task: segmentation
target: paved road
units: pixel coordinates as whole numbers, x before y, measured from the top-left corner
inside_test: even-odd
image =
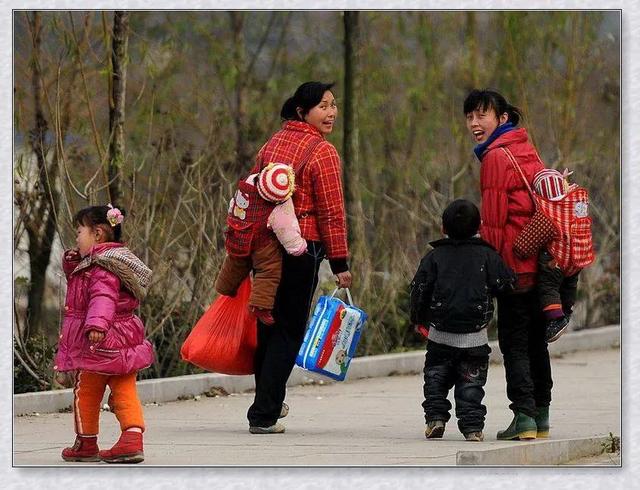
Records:
[[[145,465],[331,465],[455,465],[457,451],[492,449],[527,443],[495,441],[495,433],[509,423],[511,415],[507,408],[502,364],[491,364],[485,400],[488,410],[484,443],[466,443],[457,429],[454,417],[449,423],[443,440],[428,441],[423,438],[424,423],[421,411],[422,379],[420,375],[398,376],[366,379],[343,383],[332,382],[289,388],[287,399],[292,411],[284,421],[288,432],[276,435],[252,435],[248,433],[245,413],[253,398],[252,393],[182,401],[146,406]],[[551,438],[568,439],[620,433],[620,353],[617,349],[579,352],[553,360],[555,386],[551,412]],[[69,412],[14,418],[13,465],[73,465],[60,460],[59,451],[73,440],[72,416]],[[108,447],[117,439],[118,429],[115,416],[103,411],[100,442],[102,447]]]

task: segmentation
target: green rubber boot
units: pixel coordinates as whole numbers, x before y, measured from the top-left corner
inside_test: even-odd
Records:
[[[508,428],[497,433],[497,440],[518,440],[535,439],[537,434],[537,428],[535,419],[526,415],[526,414],[518,412],[514,412],[514,417]]]
[[[548,438],[550,425],[549,420],[549,407],[548,406],[544,407],[537,407],[537,414],[535,418],[537,429],[537,438]]]

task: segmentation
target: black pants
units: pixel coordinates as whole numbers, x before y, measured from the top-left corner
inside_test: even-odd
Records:
[[[552,377],[548,348],[545,338],[545,324],[538,297],[539,292],[535,289],[524,293],[502,295],[498,297],[498,337],[500,349],[503,354],[508,398],[511,402],[510,409],[533,417],[536,413],[536,407],[548,407],[551,401]]]
[[[457,348],[428,341],[427,352],[425,357],[424,378],[424,395],[425,399],[422,405],[424,409],[426,423],[436,420],[449,421],[451,404],[447,398],[448,392],[454,387],[455,410],[458,421],[458,428],[464,434],[483,430],[486,412],[486,408],[482,403],[484,396],[484,387],[486,383],[489,357],[491,350],[488,345],[470,348]]]
[[[277,291],[273,313],[276,325],[268,326],[258,322],[258,336],[257,349],[254,360],[256,388],[254,402],[249,409],[247,415],[250,426],[269,427],[277,421],[286,393],[286,384],[295,363],[295,359],[303,340],[312,300],[317,285],[319,266],[325,255],[324,248],[320,242],[308,241],[308,251],[298,257],[284,253],[281,280]]]
[[[565,315],[570,314],[576,299],[579,272],[571,276],[565,277],[560,269],[555,266],[555,262],[549,251],[543,250],[539,253],[538,264],[538,287],[540,302],[542,308],[554,304],[561,304]]]

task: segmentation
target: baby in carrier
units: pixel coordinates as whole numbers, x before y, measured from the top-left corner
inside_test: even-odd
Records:
[[[295,173],[291,166],[281,163],[270,163],[258,173],[251,174],[247,179],[239,182],[237,192],[231,200],[228,213],[225,246],[227,254],[215,283],[215,288],[218,293],[228,296],[235,296],[239,286],[249,273],[253,270],[253,283],[249,304],[249,308],[263,324],[271,325],[275,323],[272,312],[282,270],[282,259],[281,244],[290,255],[300,255],[306,251],[307,244],[301,233],[291,197],[295,189]]]

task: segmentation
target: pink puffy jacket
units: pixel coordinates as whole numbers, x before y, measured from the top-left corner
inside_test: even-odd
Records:
[[[68,283],[64,311],[64,318],[58,345],[54,369],[58,371],[84,370],[113,375],[127,374],[150,366],[154,360],[153,346],[145,337],[144,325],[139,317],[133,313],[140,303],[129,289],[125,289],[117,275],[96,264],[76,270],[80,260],[69,261],[63,255],[63,267]],[[98,254],[112,248],[124,246],[120,243],[103,243],[94,247],[91,254]],[[93,345],[88,339],[88,331],[94,329],[105,333],[104,339]]]

